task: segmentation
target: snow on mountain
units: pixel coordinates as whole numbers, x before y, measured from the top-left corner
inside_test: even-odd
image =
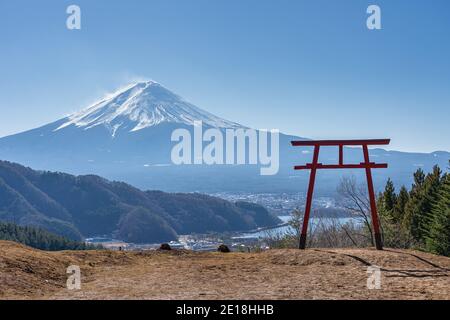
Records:
[[[260,168],[256,166],[189,165],[177,166],[172,163],[171,156],[174,143],[171,139],[173,131],[178,128],[190,129],[194,121],[202,121],[206,127],[212,127],[221,129],[232,128],[247,128],[236,123],[222,119],[196,107],[157,83],[152,81],[135,83],[114,93],[85,109],[69,116],[30,130],[0,138],[0,159],[19,163],[41,170],[59,171],[75,174],[96,174],[114,180],[126,181],[143,189],[152,189],[178,192],[183,191],[219,192],[223,191],[262,192],[298,192],[300,187],[307,186],[308,175],[292,171],[292,166],[309,162],[312,156],[292,147],[290,141],[303,138],[279,134],[279,148],[280,170],[277,176],[259,176]],[[387,162],[390,167],[386,170],[379,170],[374,177],[375,188],[382,187],[389,176],[398,186],[411,184],[412,173],[420,166],[426,172],[432,170],[433,165],[437,164],[442,168],[446,168],[450,157],[448,152],[422,153],[409,153],[379,149],[374,149],[369,152],[378,162]],[[318,192],[333,193],[340,179],[340,172],[321,172],[318,178],[319,184]],[[350,163],[359,163],[363,154],[359,148],[347,148],[345,152],[345,159]],[[321,152],[322,160],[329,162],[336,157],[336,151],[332,149]]]
[[[243,128],[239,124],[220,118],[189,103],[184,100],[158,83],[153,81],[146,81],[132,84],[97,102],[85,109],[70,115],[64,123],[53,131],[57,131],[61,130],[72,125],[87,130],[99,126],[104,126],[110,131],[112,136],[115,136],[119,130],[124,130],[128,132],[132,132],[157,125],[166,122],[193,125],[194,121],[201,121],[206,125],[218,128]]]

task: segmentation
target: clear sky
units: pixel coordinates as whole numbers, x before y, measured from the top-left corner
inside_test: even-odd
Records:
[[[343,1],[257,0],[95,0],[49,1],[0,0],[0,137],[45,124],[86,106],[107,92],[139,78],[156,80],[196,105],[224,118],[256,128],[278,128],[283,132],[313,138],[392,138],[391,149],[427,152],[450,149],[450,0],[347,0]],[[66,7],[71,4],[80,5],[82,12],[82,30],[66,29]],[[368,30],[366,26],[368,4],[378,4],[381,8],[382,30]]]

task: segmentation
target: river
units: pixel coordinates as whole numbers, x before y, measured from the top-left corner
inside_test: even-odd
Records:
[[[289,225],[286,224],[291,220],[291,216],[287,215],[288,216],[279,216],[280,220],[282,220],[282,224],[277,227],[262,230],[258,230],[251,232],[246,232],[236,236],[232,239],[260,239],[274,237],[281,237],[288,234],[293,234],[294,232],[293,228]],[[322,224],[326,226],[330,226],[334,224],[341,225],[352,223],[358,225],[362,223],[361,219],[353,217],[323,218],[316,218],[312,217],[309,221],[309,226],[310,230],[314,230],[318,225]]]

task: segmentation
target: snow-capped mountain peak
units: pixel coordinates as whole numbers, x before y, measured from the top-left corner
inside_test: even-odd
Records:
[[[74,113],[67,117],[66,121],[54,131],[57,131],[73,125],[86,130],[99,126],[104,126],[110,130],[112,136],[115,136],[119,130],[124,130],[132,132],[163,123],[179,123],[191,125],[196,121],[201,121],[208,126],[219,128],[231,128],[244,127],[238,124],[218,117],[193,105],[167,89],[155,81],[145,81],[131,84],[104,98],[85,109]]]

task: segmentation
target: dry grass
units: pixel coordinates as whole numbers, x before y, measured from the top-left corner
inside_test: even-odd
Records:
[[[5,299],[213,299],[450,299],[450,258],[407,250],[392,250],[378,251],[370,249],[347,249],[271,250],[261,253],[203,253],[184,251],[160,252],[155,251],[141,252],[118,252],[106,251],[62,252],[52,253],[35,250],[9,242],[0,242],[0,298]],[[72,264],[80,265],[82,273],[82,290],[70,291],[65,288],[66,278],[65,269]],[[382,289],[369,291],[366,286],[368,265],[376,265],[382,268]]]

